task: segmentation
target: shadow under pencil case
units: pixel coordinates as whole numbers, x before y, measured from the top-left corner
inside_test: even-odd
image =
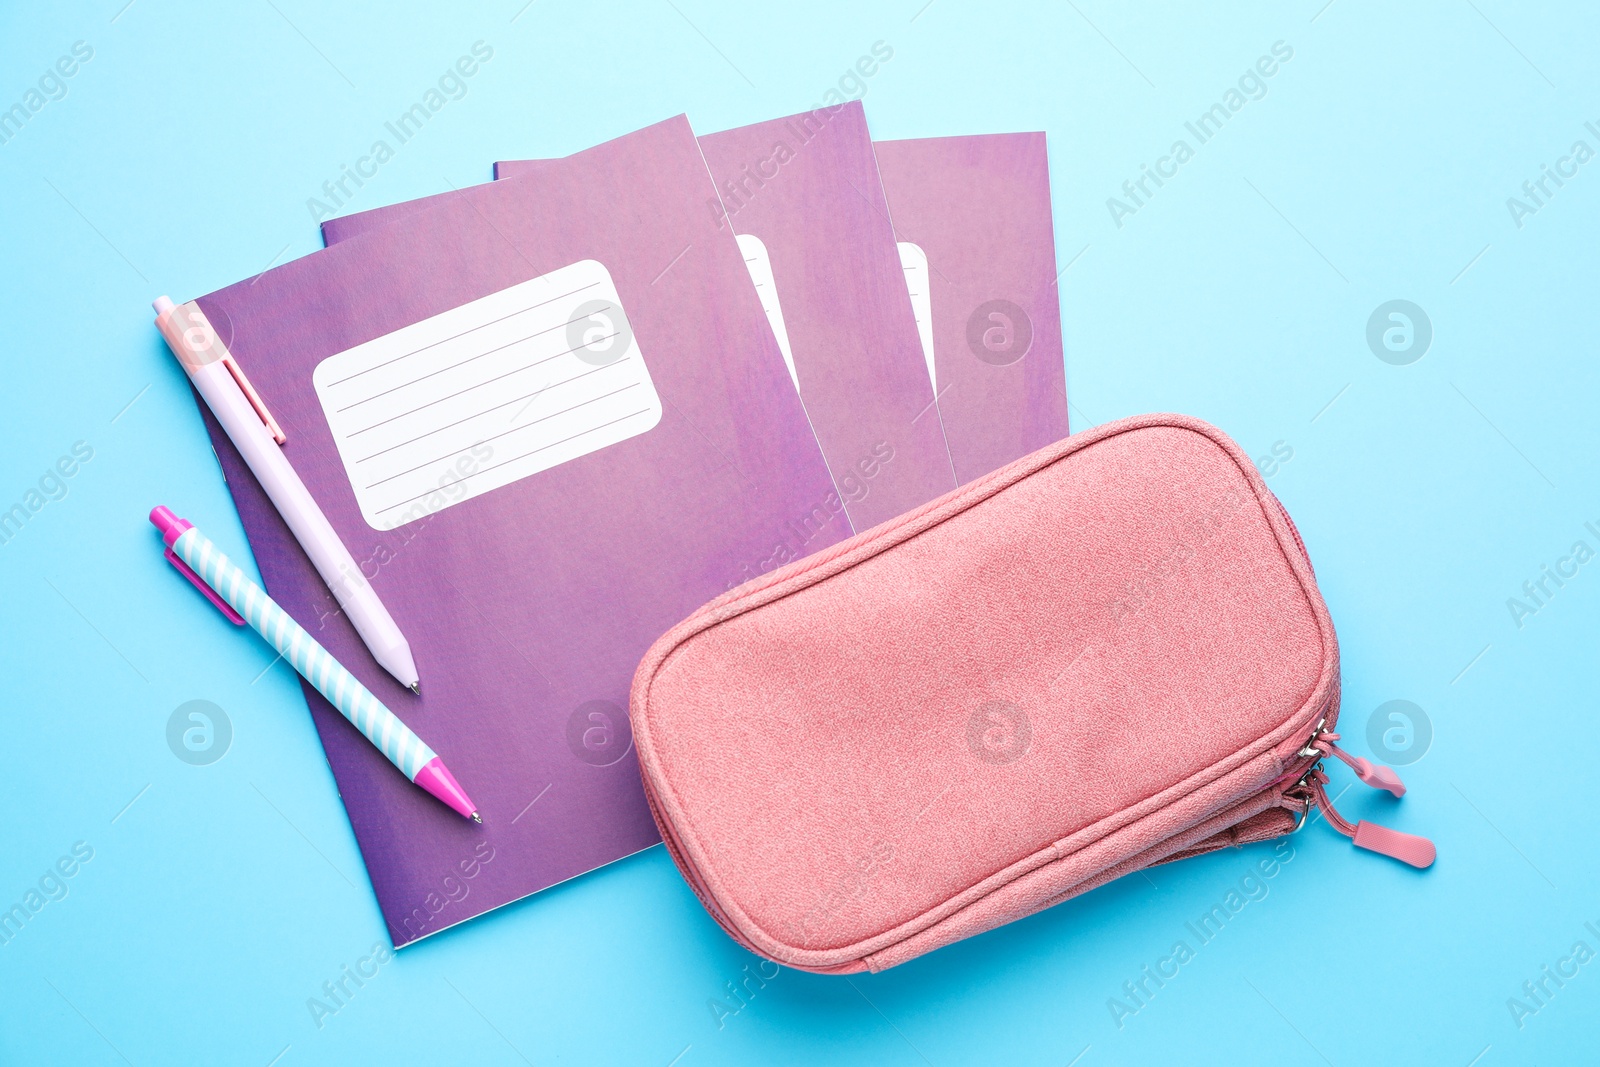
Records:
[[[1299,534],[1248,458],[1221,431],[1188,416],[1149,414],[1069,437],[900,517],[730,591],[674,627],[645,654],[632,683],[631,717],[646,794],[671,855],[709,912],[742,945],[782,964],[819,972],[877,971],[1026,915],[1151,864],[1294,831],[1314,805],[1357,844],[1424,868],[1435,854],[1427,839],[1340,818],[1327,801],[1321,761],[1330,754],[1347,762],[1366,783],[1403,794],[1395,773],[1338,750],[1339,664],[1334,630]]]

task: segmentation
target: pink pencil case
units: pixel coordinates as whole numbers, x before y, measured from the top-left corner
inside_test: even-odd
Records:
[[[730,591],[671,629],[643,657],[631,690],[631,717],[646,794],[673,859],[708,911],[741,944],[781,964],[818,972],[877,971],[1034,912],[1145,866],[1292,832],[1315,806],[1356,844],[1425,868],[1435,853],[1427,839],[1340,818],[1326,799],[1322,759],[1337,756],[1369,784],[1403,794],[1398,777],[1336,747],[1340,665],[1334,630],[1299,534],[1246,455],[1218,429],[1186,416],[1149,414],[1062,440],[916,510]]]

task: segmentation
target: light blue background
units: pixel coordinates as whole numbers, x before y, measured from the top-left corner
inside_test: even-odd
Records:
[[[1591,563],[1519,629],[1505,602],[1600,520],[1595,331],[1600,162],[1590,163],[1519,229],[1505,202],[1600,120],[1599,20],[1592,9],[1462,0],[1397,6],[1369,0],[1218,4],[1202,12],[1151,4],[815,3],[774,12],[768,3],[646,0],[612,9],[571,0],[376,5],[359,15],[300,0],[245,0],[240,5],[112,0],[91,5],[11,5],[0,17],[0,106],[8,106],[79,39],[95,56],[0,152],[1,509],[81,439],[95,456],[0,552],[0,670],[7,770],[0,778],[0,907],[9,907],[77,840],[95,855],[0,953],[0,1062],[29,1064],[640,1063],[1104,1064],[1142,1062],[1495,1064],[1594,1061],[1600,1032],[1600,962],[1591,962],[1519,1030],[1505,1003],[1600,921],[1594,725],[1600,562]],[[352,211],[486,179],[493,158],[561,155],[683,110],[707,132],[808,108],[877,40],[895,49],[864,97],[876,137],[1047,129],[1068,375],[1076,427],[1157,409],[1211,419],[1259,457],[1281,441],[1294,453],[1269,479],[1303,530],[1342,638],[1347,743],[1362,755],[1372,709],[1400,697],[1423,707],[1436,735],[1399,804],[1355,786],[1340,807],[1438,840],[1440,861],[1425,875],[1361,852],[1320,823],[1291,838],[1294,860],[1142,1010],[1116,1027],[1106,1001],[1162,955],[1270,846],[1165,866],[882,975],[845,980],[785,971],[719,1027],[708,1005],[751,959],[707,919],[659,847],[404,951],[318,1029],[305,1002],[385,936],[356,848],[293,676],[258,643],[238,637],[161,562],[144,512],[163,501],[196,518],[236,556],[246,547],[185,382],[151,325],[151,297],[190,298],[320,247],[306,202],[480,38],[495,57],[348,205]],[[1105,203],[1279,40],[1294,58],[1120,230]],[[210,767],[180,763],[164,741],[171,711],[197,697],[219,703],[233,722],[232,749]],[[1363,338],[1369,313],[1395,297],[1424,307],[1436,335],[1419,363],[1392,367]]]

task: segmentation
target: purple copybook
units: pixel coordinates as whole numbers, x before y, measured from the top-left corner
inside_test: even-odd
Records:
[[[725,231],[734,231],[766,312],[855,530],[866,529],[949,491],[957,483],[922,347],[862,106],[854,102],[703,136],[699,142],[716,183],[698,209]],[[447,193],[326,221],[321,229],[329,245],[405,217],[419,207],[459,195]],[[497,162],[496,174],[501,179],[540,171],[557,160]]]
[[[227,438],[202,410],[269,593],[441,755],[484,814],[482,827],[463,820],[413,785],[308,685],[305,693],[396,947],[644,848],[659,840],[640,785],[626,709],[633,670],[652,640],[702,603],[747,578],[848,536],[850,527],[732,236],[704,207],[716,192],[688,122],[681,116],[630,134],[533,175],[474,188],[404,220],[201,298],[197,301],[288,435],[286,453],[409,640],[421,675],[421,699],[404,690],[376,664]]]
[[[963,484],[1066,436],[1069,431],[1050,190],[1044,132],[878,141],[873,143],[919,321],[931,360],[946,437],[958,480]]]
[[[1067,435],[1069,427],[1046,142],[1042,132],[872,142],[906,279],[956,478],[962,484]],[[426,198],[327,221],[322,229],[329,245],[400,217],[433,200]],[[500,176],[527,172],[546,161],[510,161],[497,166]],[[726,207],[739,228],[741,210]],[[725,135],[711,134],[701,140],[703,145]]]

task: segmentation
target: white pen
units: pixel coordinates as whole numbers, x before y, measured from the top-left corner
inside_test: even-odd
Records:
[[[405,686],[419,693],[418,672],[405,637],[280,448],[285,436],[195,301],[177,307],[165,296],[155,300],[156,324],[186,373],[262,486],[379,664]]]

